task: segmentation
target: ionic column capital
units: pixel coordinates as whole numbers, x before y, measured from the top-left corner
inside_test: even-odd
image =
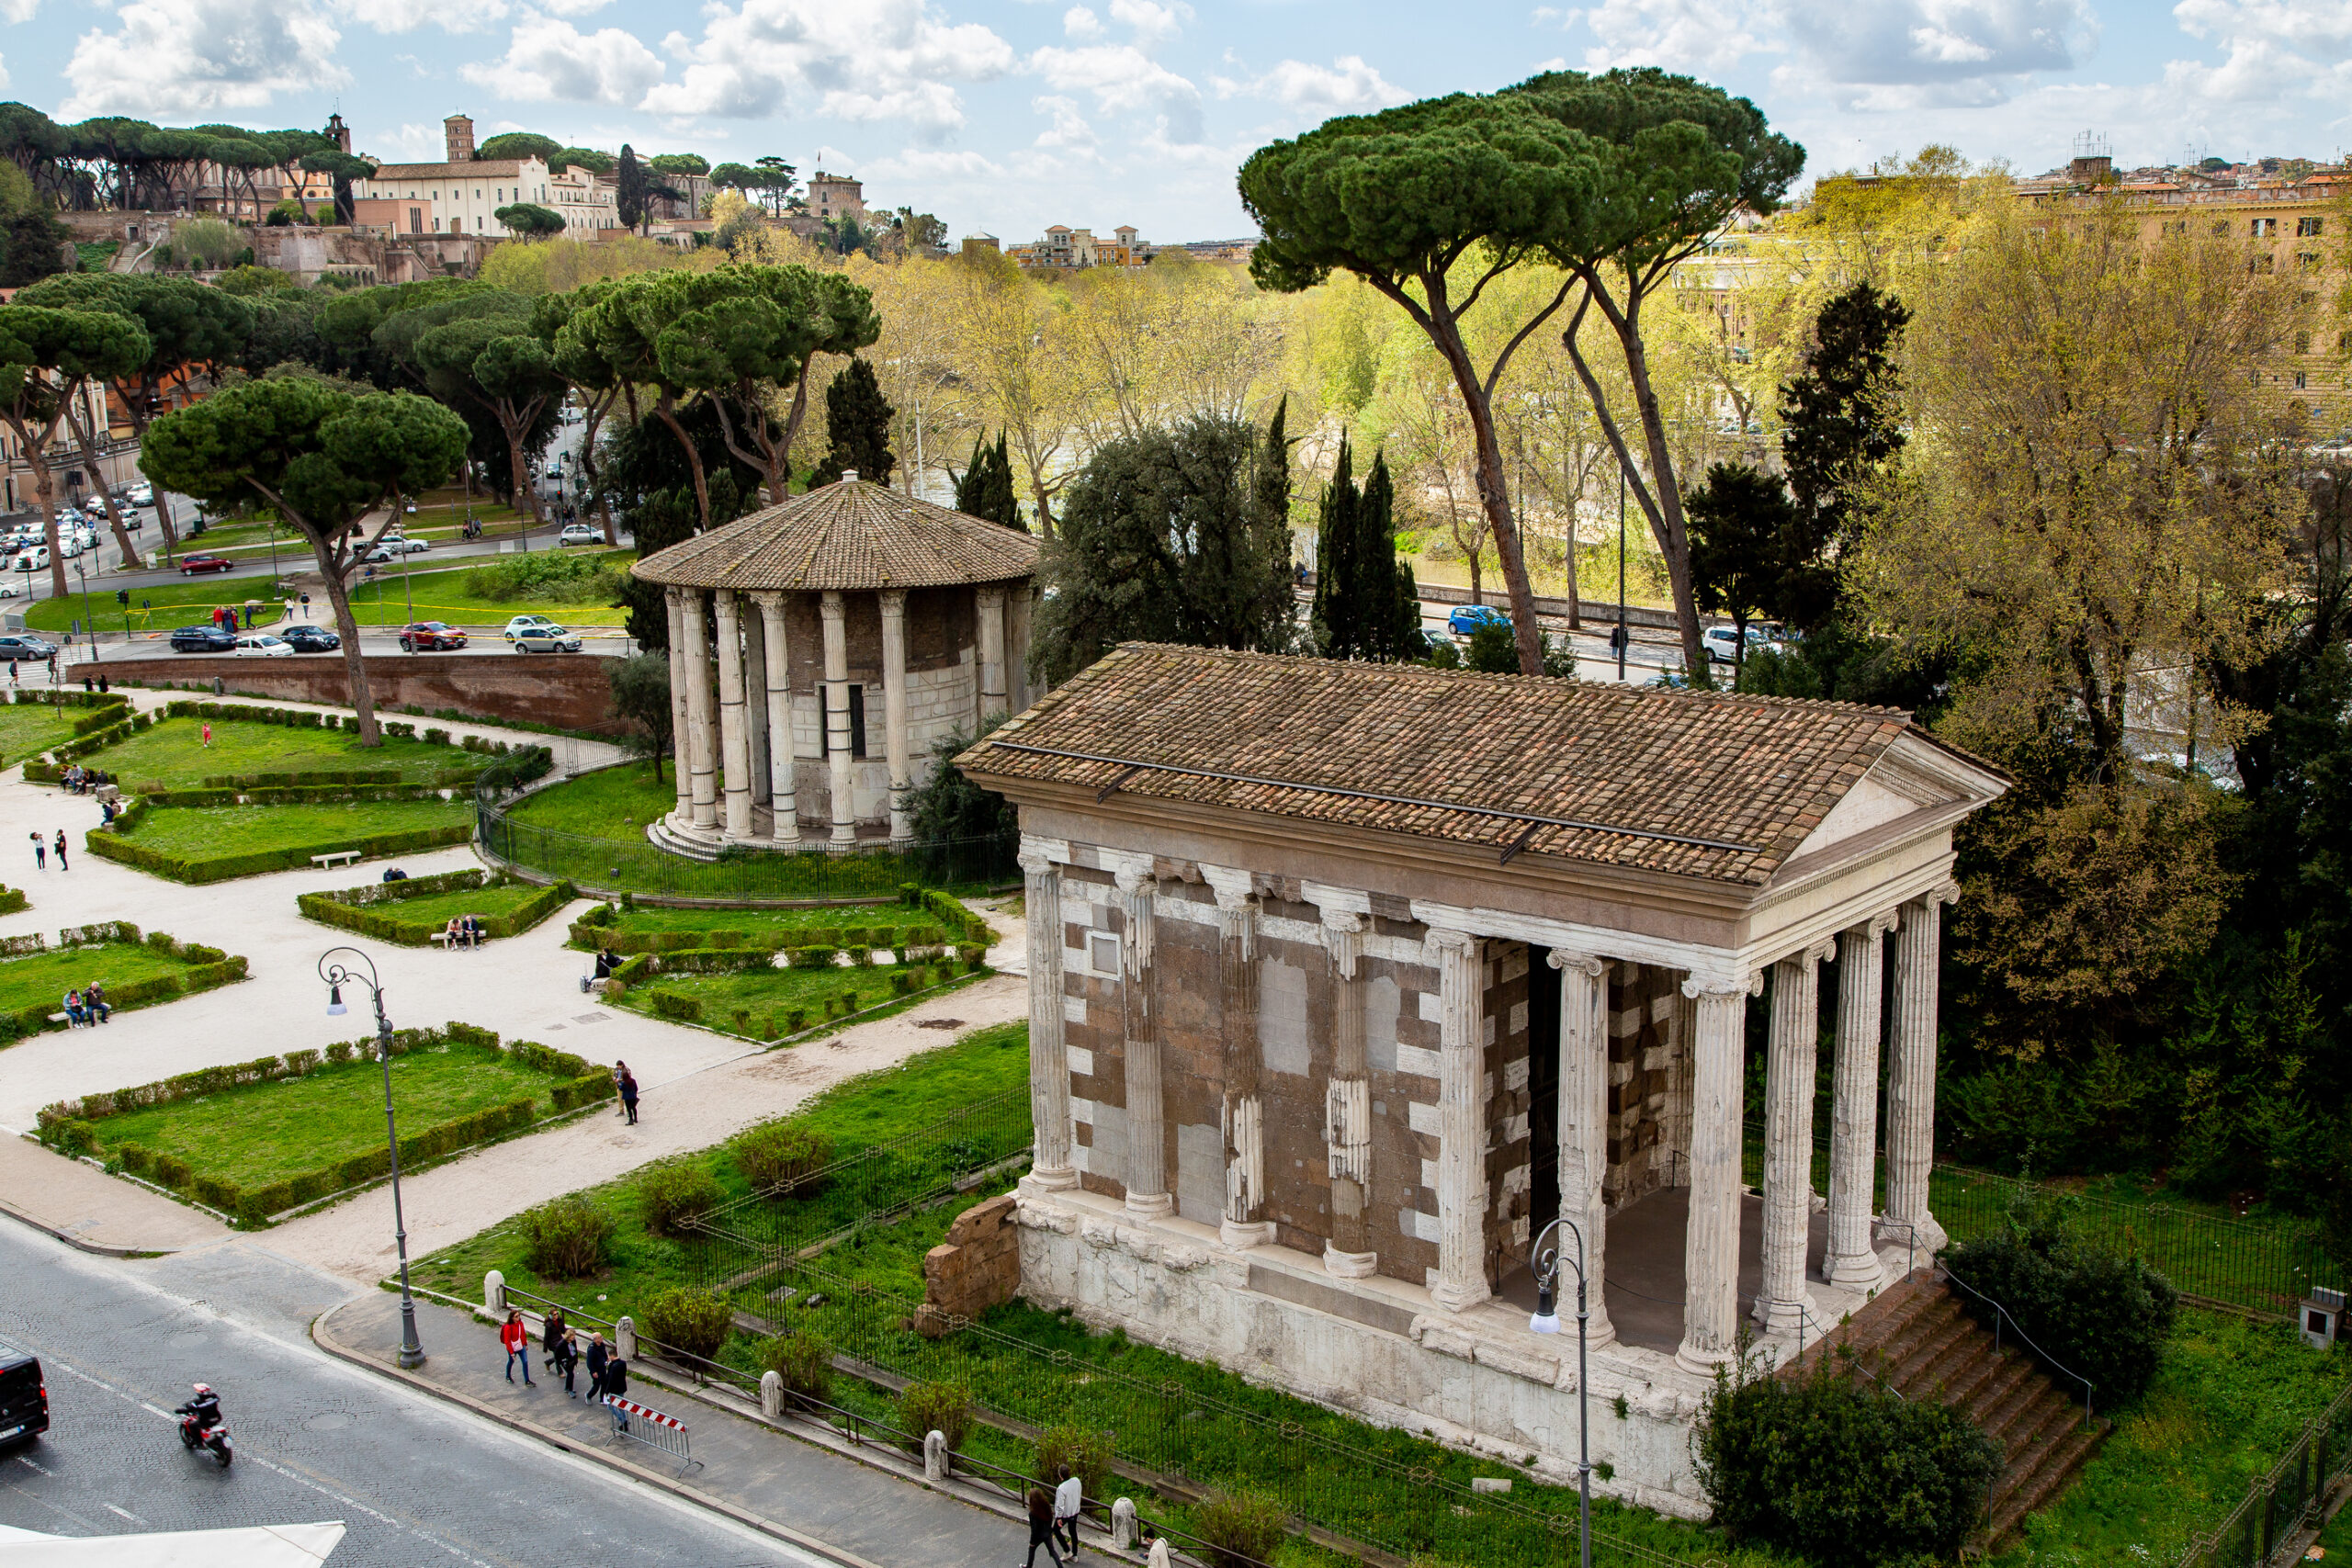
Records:
[[[1692,999],[1720,1001],[1747,998],[1763,993],[1764,971],[1758,969],[1750,972],[1729,987],[1695,976],[1687,977],[1680,986],[1681,994]]]
[[[1055,874],[1058,864],[1043,850],[1024,847],[1017,857],[1018,863],[1028,876],[1042,876]]]
[[[1890,909],[1871,917],[1843,933],[1847,938],[1876,943],[1901,927],[1899,909]]]
[[[1605,976],[1611,961],[1593,956],[1576,954],[1555,949],[1547,954],[1546,963],[1553,969],[1564,972],[1573,971],[1597,979]]]
[[[1124,857],[1114,870],[1115,884],[1122,892],[1130,895],[1148,891],[1156,891],[1158,878],[1152,856],[1144,855]]]
[[[1442,959],[1448,958],[1461,959],[1476,954],[1482,940],[1466,931],[1446,928],[1430,928],[1424,940],[1426,948]]]
[[[1220,910],[1229,913],[1255,908],[1254,879],[1251,873],[1244,869],[1201,863],[1199,867],[1203,879],[1211,888]]]
[[[1948,881],[1928,890],[1908,902],[1931,909],[1939,905],[1956,904],[1960,900],[1961,891],[1956,881]]]

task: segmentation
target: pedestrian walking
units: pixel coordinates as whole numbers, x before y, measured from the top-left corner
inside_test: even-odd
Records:
[[[30,835],[35,855],[37,870],[45,870],[46,859],[46,841],[38,830],[34,830]]]
[[[1056,1530],[1060,1536],[1067,1559],[1074,1561],[1079,1550],[1078,1530],[1079,1517],[1082,1506],[1082,1483],[1080,1478],[1072,1474],[1070,1467],[1066,1463],[1058,1465],[1054,1510]]]
[[[203,747],[209,749],[212,739],[212,729],[209,720],[203,723],[201,727],[201,742]]]
[[[617,1094],[623,1080],[630,1076],[628,1067],[625,1061],[616,1061],[614,1071]],[[624,1118],[628,1115],[627,1108],[624,1103],[617,1113]]]
[[[567,1397],[578,1397],[574,1378],[581,1358],[575,1332],[567,1326],[557,1350],[556,1364],[563,1374]]]
[[[95,684],[92,677],[85,674],[84,683],[85,694],[93,694],[95,690]]]
[[[605,1377],[611,1359],[611,1349],[599,1330],[593,1334],[584,1357],[589,1382],[588,1395],[592,1402],[601,1399]]]
[[[1170,1549],[1166,1539],[1148,1524],[1142,1527],[1142,1538],[1148,1549],[1147,1568],[1170,1568]]]
[[[546,1370],[553,1370],[557,1363],[559,1348],[562,1342],[567,1326],[563,1308],[560,1305],[550,1307],[543,1322],[542,1345]]]
[[[10,685],[14,688],[18,682],[18,671],[17,661],[12,659],[9,662],[8,671]]]
[[[103,672],[98,676],[97,687],[99,694],[107,694],[109,689],[107,676]]]
[[[604,1396],[623,1397],[628,1392],[627,1362],[616,1353],[607,1362],[603,1380],[600,1398]],[[625,1413],[616,1407],[607,1406],[616,1433],[628,1431],[628,1420]]]
[[[1061,1568],[1062,1559],[1054,1540],[1054,1496],[1041,1485],[1033,1484],[1028,1493],[1026,1503],[1030,1527],[1029,1551],[1023,1568],[1034,1568],[1035,1551],[1043,1544],[1054,1568]]]
[[[621,1071],[619,1087],[626,1120],[628,1124],[636,1124],[638,1121],[638,1109],[639,1095],[638,1081],[624,1066]]]
[[[61,870],[68,870],[68,841],[64,830],[59,829],[55,836],[54,845]]]
[[[528,1333],[518,1311],[510,1309],[508,1319],[501,1331],[501,1340],[507,1353],[505,1371],[506,1381],[514,1382],[514,1371],[519,1359],[526,1386],[533,1386],[529,1367],[530,1352]]]

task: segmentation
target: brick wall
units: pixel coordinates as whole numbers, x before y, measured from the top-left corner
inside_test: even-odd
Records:
[[[1609,994],[1610,1066],[1607,1106],[1608,1168],[1605,1179],[1606,1201],[1614,1210],[1677,1179],[1668,1155],[1669,1097],[1679,1056],[1687,1049],[1687,1032],[1680,1028],[1679,973],[1659,967],[1620,963],[1611,966]]]
[[[975,1318],[990,1306],[1012,1300],[1020,1284],[1019,1232],[1013,1221],[1016,1205],[1014,1195],[1007,1193],[976,1205],[956,1217],[942,1244],[932,1248],[923,1258],[924,1303],[915,1317],[916,1329],[934,1338],[951,1326],[950,1318]]]
[[[430,713],[449,708],[483,721],[519,720],[563,728],[594,728],[612,719],[606,658],[591,655],[435,656],[367,655],[365,662],[370,692],[380,714],[391,717],[411,705]],[[347,705],[351,700],[345,663],[342,658],[315,656],[263,660],[213,655],[107,661],[102,669],[111,683],[155,686],[197,685],[208,696],[217,677],[227,694]],[[96,664],[81,664],[65,671],[70,685],[100,672]]]
[[[1484,967],[1485,995],[1487,1126],[1486,1174],[1487,1206],[1484,1225],[1486,1269],[1490,1283],[1510,1271],[1522,1259],[1531,1233],[1532,1163],[1529,1032],[1530,947],[1521,942],[1488,942]],[[1558,975],[1546,967],[1544,979],[1556,986]]]

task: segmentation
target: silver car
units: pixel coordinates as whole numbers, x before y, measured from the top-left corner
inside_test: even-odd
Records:
[[[538,623],[514,628],[508,634],[516,652],[557,652],[576,653],[581,651],[582,644],[580,635],[552,623]]]

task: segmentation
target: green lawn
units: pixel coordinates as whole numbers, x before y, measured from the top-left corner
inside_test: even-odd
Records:
[[[399,770],[403,783],[428,783],[447,769],[486,766],[484,760],[458,747],[387,736],[379,749],[361,747],[356,732],[235,720],[213,720],[211,745],[202,744],[202,718],[187,716],[163,719],[85,761],[119,777],[132,793],[150,788],[198,788],[207,777],[321,772]]]
[[[379,913],[390,914],[405,922],[442,924],[469,913],[483,918],[507,913],[547,891],[537,885],[519,882],[502,886],[464,889],[371,906]]]
[[[72,725],[76,719],[86,716],[91,709],[10,704],[0,707],[0,759],[18,762],[72,738]]]
[[[90,946],[46,951],[34,954],[0,960],[0,1012],[17,1012],[40,1005],[53,1012],[61,1008],[64,992],[96,981],[114,991],[134,982],[178,973],[191,967],[190,962],[141,943],[110,942]]]
[[[542,614],[571,628],[618,626],[627,619],[625,610],[608,605],[528,601],[492,601],[471,594],[466,582],[472,566],[429,570],[414,565],[407,569],[405,586],[401,565],[379,566],[373,581],[354,581],[350,591],[356,622],[364,626],[397,626],[410,620],[437,619],[462,626],[503,627],[513,615]]]
[[[326,1066],[305,1077],[233,1088],[211,1095],[107,1118],[94,1122],[102,1150],[128,1142],[181,1158],[199,1173],[252,1188],[307,1172],[385,1145],[382,1066],[363,1060]],[[545,1113],[551,1079],[498,1054],[471,1045],[451,1044],[397,1056],[391,1066],[395,1106],[403,1135],[527,1095],[537,1099]]]
[[[891,976],[903,971],[900,965],[887,962],[868,967],[835,965],[817,970],[770,968],[718,974],[662,976],[630,986],[620,1006],[650,1016],[661,1016],[653,998],[662,992],[693,998],[704,1009],[699,1021],[722,1029],[736,1029],[735,1012],[750,1012],[750,1032],[762,1039],[774,1039],[789,1031],[787,1014],[793,1008],[805,1010],[808,1025],[823,1021],[827,1006],[853,990],[856,993],[855,1011],[889,1000],[895,994]],[[960,965],[904,965],[924,971],[914,982],[916,988],[925,988]]]
[[[1025,1086],[1028,1069],[1026,1023],[1016,1022],[972,1032],[951,1043],[910,1058],[902,1064],[849,1079],[817,1096],[785,1120],[831,1137],[836,1161],[860,1149],[899,1141],[986,1100]],[[522,1237],[512,1225],[494,1229],[420,1260],[413,1268],[416,1280],[435,1289],[477,1300],[484,1271],[498,1269],[509,1283],[534,1293],[576,1302],[603,1318],[638,1312],[651,1295],[673,1285],[700,1285],[705,1243],[651,1234],[643,1224],[637,1204],[638,1178],[634,1175],[586,1190],[583,1195],[613,1215],[616,1225],[613,1262],[593,1283],[546,1279],[532,1270]],[[723,1145],[683,1157],[712,1172],[729,1200],[747,1196],[752,1190]],[[660,1115],[658,1091],[649,1091],[648,1112]],[[822,1196],[791,1202],[822,1202]]]
[[[133,842],[181,859],[205,861],[295,846],[335,844],[371,836],[458,824],[470,820],[474,803],[461,794],[458,800],[439,800],[152,808],[128,838]]]
[[[2302,1423],[2318,1414],[2352,1374],[2352,1359],[2304,1348],[2290,1324],[2258,1324],[2232,1315],[2184,1309],[2154,1384],[2137,1405],[2121,1413],[2107,1443],[2057,1506],[2030,1517],[2020,1541],[1995,1561],[2000,1568],[2061,1562],[2083,1565],[2169,1563],[2177,1559],[2191,1535],[2215,1528],[2290,1447]]]
[[[666,761],[658,782],[650,765],[640,764],[601,769],[533,794],[518,804],[509,815],[514,820],[569,834],[643,844],[644,828],[677,805],[674,775]]]
[[[805,908],[677,908],[645,906],[620,912],[613,924],[596,929],[601,933],[616,933],[735,931],[761,939],[778,932],[797,932],[814,929],[860,928],[895,931],[916,926],[938,927],[939,919],[930,912],[894,903],[884,905],[828,906]],[[595,941],[571,944],[593,952]]]
[[[26,612],[28,629],[64,633],[75,620],[94,621],[99,632],[121,632],[127,618],[131,631],[166,631],[187,625],[209,625],[209,610],[223,604],[238,608],[242,626],[249,600],[260,604],[258,625],[269,626],[282,617],[275,584],[252,578],[208,576],[132,590],[129,609],[116,604],[113,590],[92,585],[86,608],[81,592],[39,601]]]

